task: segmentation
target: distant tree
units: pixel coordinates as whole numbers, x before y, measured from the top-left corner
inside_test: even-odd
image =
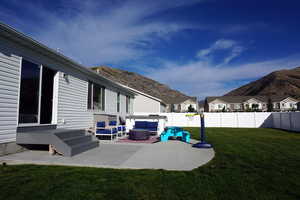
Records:
[[[297,105],[297,111],[300,111],[300,102],[298,102]]]
[[[273,110],[273,104],[271,98],[268,98],[267,108],[267,112],[272,112]]]
[[[226,112],[226,110],[225,105],[222,110],[222,112]]]
[[[195,112],[195,110],[193,106],[191,105],[189,105],[188,110],[188,112]]]
[[[175,105],[173,104],[171,104],[171,110],[170,108],[171,112],[175,112]]]
[[[252,109],[253,111],[257,111],[259,107],[259,105],[257,104],[252,104]]]
[[[247,112],[251,112],[252,111],[249,105],[250,104],[246,104],[246,106],[244,107],[246,107],[245,111]]]

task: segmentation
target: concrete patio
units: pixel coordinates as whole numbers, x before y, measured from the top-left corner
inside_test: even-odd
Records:
[[[72,157],[65,157],[57,155],[53,156],[49,155],[47,151],[27,151],[15,154],[0,157],[0,162],[6,162],[9,164],[31,164],[54,165],[83,166],[107,168],[130,169],[154,169],[177,170],[182,170],[189,171],[207,163],[213,158],[215,153],[213,149],[200,149],[192,148],[191,145],[180,141],[171,141],[173,140],[164,143],[160,142],[152,144],[147,144],[117,143],[106,141],[101,141],[100,146],[98,147]],[[197,141],[191,139],[191,143],[196,143]]]

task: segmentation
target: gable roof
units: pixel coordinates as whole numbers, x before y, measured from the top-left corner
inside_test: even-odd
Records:
[[[135,89],[119,83],[117,83],[124,87],[130,90],[131,90],[137,94],[139,94],[145,96],[161,103],[165,104],[161,99],[157,98],[145,93]]]
[[[181,97],[172,99],[167,103],[172,104],[179,104],[185,102],[187,100],[191,100],[195,102],[196,104],[197,102],[197,97],[193,97],[183,96]]]

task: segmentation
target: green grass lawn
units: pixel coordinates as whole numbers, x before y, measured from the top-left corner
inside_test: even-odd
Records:
[[[37,199],[41,200],[52,199],[83,199],[87,200],[96,199],[168,199],[172,200],[181,199],[285,199],[300,199],[300,134],[271,129],[244,129],[222,128],[207,128],[208,141],[213,144],[216,152],[216,157],[206,165],[189,172],[182,172],[158,170],[125,170],[90,168],[53,166],[22,165],[18,166],[0,166],[0,199]],[[194,138],[198,138],[199,128],[187,128],[192,134]]]

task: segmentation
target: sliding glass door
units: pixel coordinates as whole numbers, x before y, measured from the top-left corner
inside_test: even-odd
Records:
[[[27,61],[23,59],[22,62],[21,76],[21,80],[19,106],[19,124],[28,123],[38,123],[39,115],[38,117],[39,112],[40,80],[40,66],[31,62]]]
[[[19,124],[50,124],[52,120],[53,94],[54,77],[57,72],[53,70],[44,66],[39,65],[23,59],[22,61],[21,72],[20,99],[19,97]]]
[[[44,66],[42,68],[42,74],[41,93],[40,113],[40,124],[51,124],[52,120],[53,99],[53,95],[54,77],[56,73],[57,72],[53,70]]]

